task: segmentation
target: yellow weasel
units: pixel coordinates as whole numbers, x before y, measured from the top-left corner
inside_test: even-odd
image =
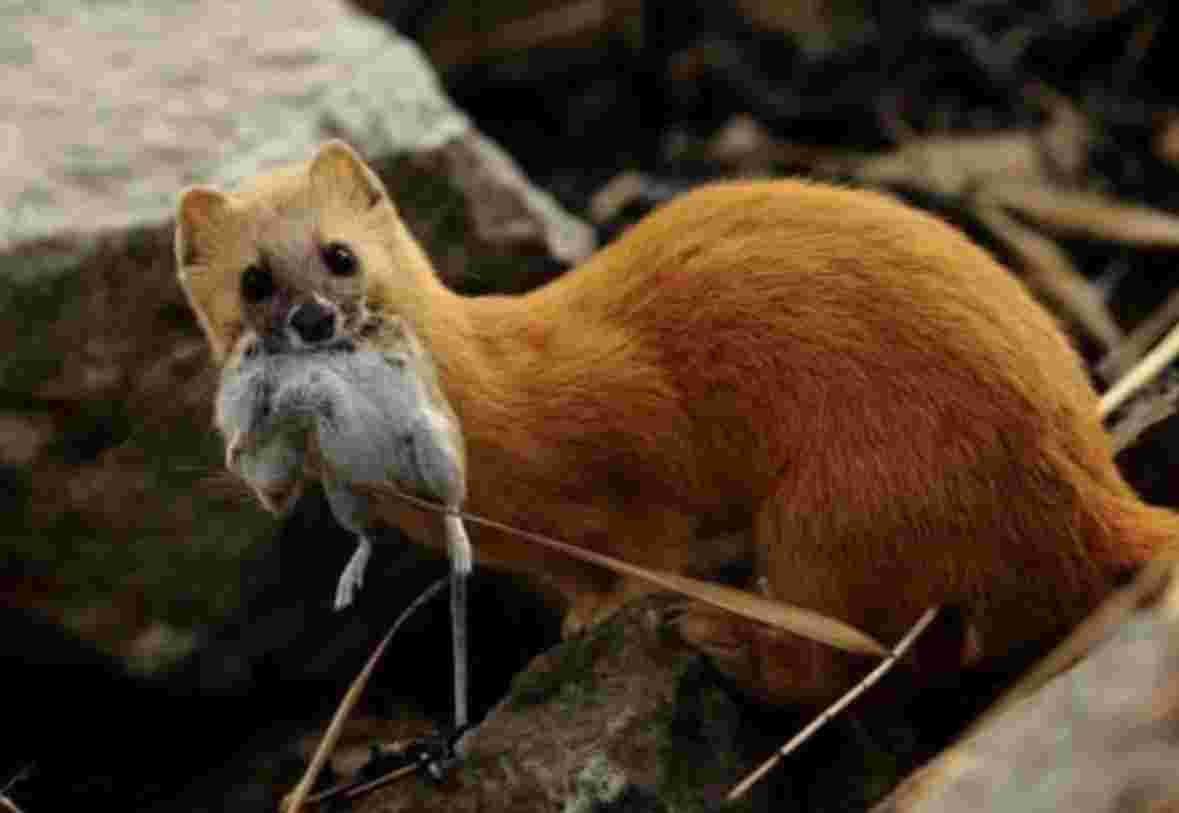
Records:
[[[219,363],[233,369],[253,346],[275,353],[316,351],[351,342],[400,353],[410,341],[437,372],[436,391],[425,385],[423,403],[452,418],[465,450],[466,503],[472,511],[648,567],[702,576],[735,557],[752,565],[753,582],[770,596],[839,618],[884,641],[895,640],[929,605],[959,606],[970,624],[970,658],[1058,637],[1095,605],[1125,568],[1142,562],[1179,530],[1174,514],[1142,504],[1118,474],[1081,362],[1053,321],[1015,278],[953,227],[880,194],[796,180],[721,183],[699,189],[668,203],[567,275],[527,295],[465,298],[444,288],[377,177],[346,145],[332,141],[309,162],[258,177],[232,193],[190,188],[179,201],[176,245],[181,281]],[[773,702],[822,702],[846,688],[861,666],[856,657],[703,608],[682,620],[683,632],[756,695]],[[529,573],[565,599],[569,632],[591,624],[649,587],[564,558],[496,530],[479,528],[472,537],[477,558]],[[418,510],[381,502],[367,507],[364,522],[395,522],[421,542],[436,538]]]

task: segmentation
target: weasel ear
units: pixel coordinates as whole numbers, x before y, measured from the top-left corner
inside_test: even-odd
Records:
[[[230,204],[228,197],[223,193],[209,187],[195,186],[185,189],[179,196],[176,217],[175,250],[178,265],[181,270],[199,260],[205,247],[228,217]]]
[[[309,171],[312,187],[317,196],[327,199],[337,199],[359,211],[366,211],[381,203],[390,201],[387,191],[378,177],[365,163],[350,146],[340,140],[332,140],[322,146],[313,160]]]

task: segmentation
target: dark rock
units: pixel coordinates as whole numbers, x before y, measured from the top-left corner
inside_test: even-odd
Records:
[[[320,141],[342,136],[381,169],[404,214],[455,288],[517,290],[537,284],[590,251],[592,234],[528,181],[447,99],[413,43],[330,0],[262,5],[74,3],[46,0],[0,10],[0,427],[0,626],[14,633],[0,670],[19,696],[0,761],[0,784],[30,761],[37,769],[13,794],[28,809],[71,809],[95,791],[122,809],[247,810],[249,799],[275,801],[260,776],[288,782],[281,744],[325,717],[391,619],[444,565],[407,556],[396,535],[387,539],[358,608],[342,616],[329,612],[336,576],[352,545],[310,496],[276,542],[277,524],[223,471],[221,442],[210,429],[215,379],[203,337],[175,279],[170,218],[178,191],[193,182],[227,185],[277,164],[308,160]],[[497,699],[512,672],[553,637],[555,620],[509,580],[485,577],[474,589],[474,706],[483,711]],[[444,722],[449,704],[448,616],[443,605],[402,636],[415,658],[384,670],[371,700],[386,711],[403,708],[407,694]],[[507,643],[481,630],[498,623],[516,627]],[[114,731],[122,745],[105,746]]]
[[[564,642],[534,659],[515,679],[506,696],[461,743],[465,761],[443,785],[432,792],[416,781],[374,795],[362,809],[368,811],[492,810],[640,811],[703,810],[719,803],[728,789],[753,767],[753,754],[742,750],[742,728],[748,726],[747,711],[707,669],[699,655],[685,647],[667,625],[668,599],[654,598],[634,604],[583,637]]]
[[[191,645],[189,630],[223,615],[236,605],[237,563],[273,526],[244,493],[222,477],[220,441],[209,430],[214,379],[202,336],[175,281],[170,220],[177,192],[191,182],[228,185],[276,164],[308,160],[319,141],[343,136],[377,165],[447,281],[466,290],[519,290],[535,286],[590,251],[592,233],[526,180],[505,153],[478,133],[446,97],[415,46],[379,23],[328,0],[304,0],[279,7],[104,3],[84,10],[63,0],[45,0],[0,11],[7,42],[0,50],[0,151],[0,401],[0,492],[7,522],[0,549],[6,563],[0,583],[10,601],[57,619],[110,651],[139,658],[146,667]]]

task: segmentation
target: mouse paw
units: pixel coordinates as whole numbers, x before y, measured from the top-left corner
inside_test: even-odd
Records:
[[[340,575],[337,586],[333,606],[333,610],[340,611],[351,605],[363,585],[365,571],[371,555],[372,544],[365,538],[361,537],[356,550]]]
[[[436,784],[441,784],[452,769],[462,761],[459,742],[472,727],[467,724],[462,726],[445,729],[431,736],[419,739],[410,744],[406,752],[407,760],[416,764],[420,772]]]

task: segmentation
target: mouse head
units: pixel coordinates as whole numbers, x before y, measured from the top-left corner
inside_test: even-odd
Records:
[[[258,176],[231,194],[199,185],[181,192],[177,209],[175,247],[180,282],[206,334],[217,361],[223,363],[247,347],[260,345],[269,352],[327,347],[361,336],[377,311],[412,312],[415,285],[435,283],[428,260],[403,225],[380,179],[345,143],[333,140],[322,147],[311,162]]]

